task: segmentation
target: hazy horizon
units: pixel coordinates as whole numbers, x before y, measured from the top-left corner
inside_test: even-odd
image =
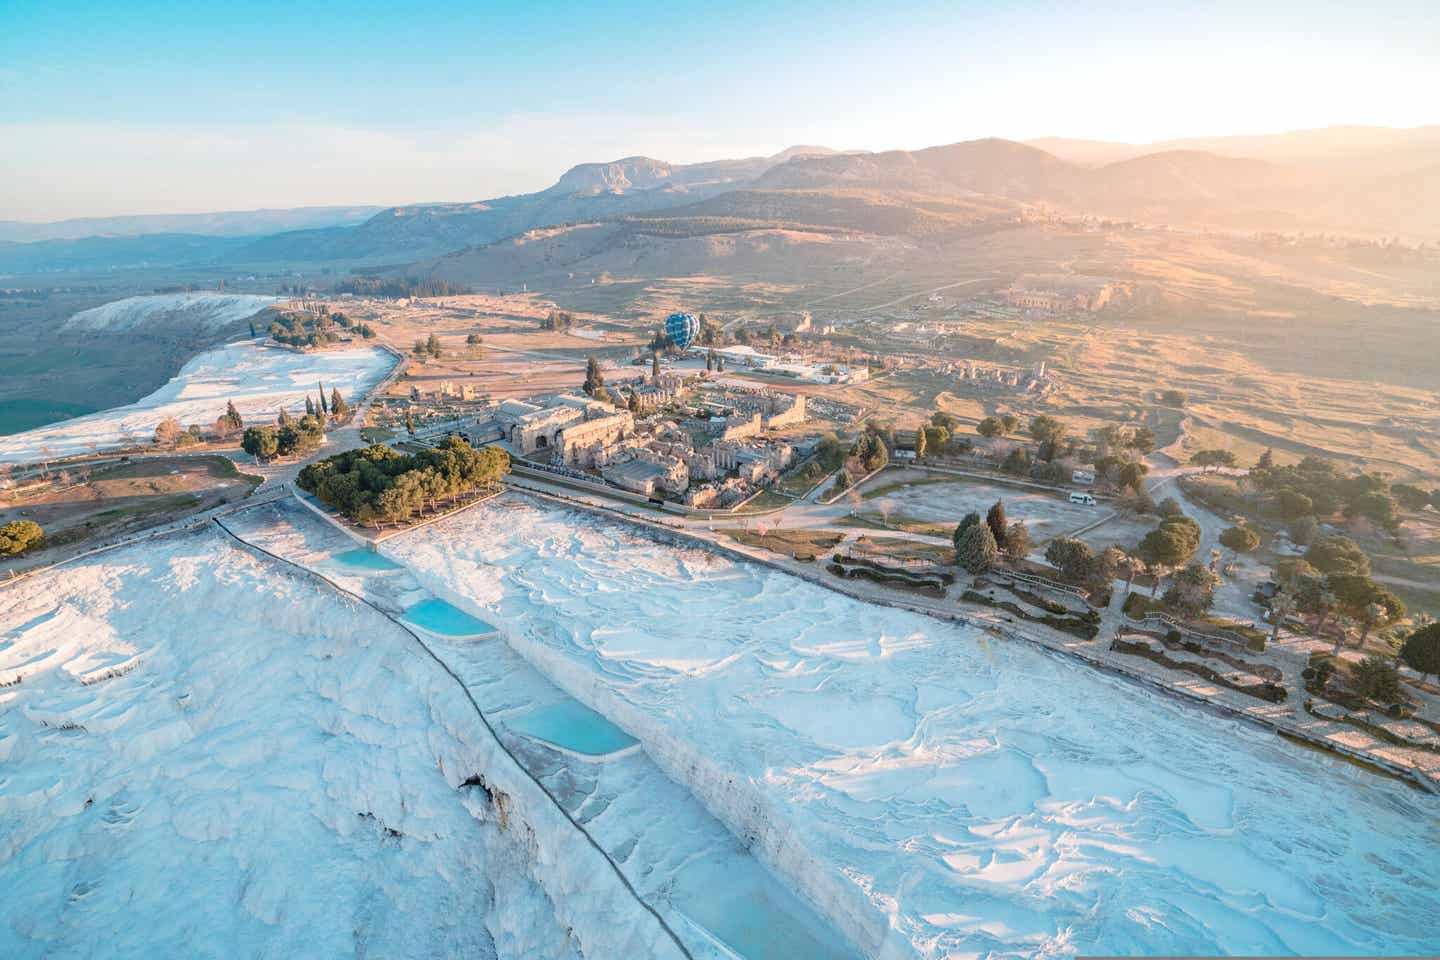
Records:
[[[160,4],[139,3],[117,13],[95,4],[18,4],[0,41],[0,219],[43,222],[70,218],[471,200],[542,189],[573,164],[643,154],[679,163],[773,153],[797,143],[863,150],[911,149],[991,136],[1015,140],[1060,137],[1142,144],[1179,138],[1261,134],[1336,126],[1417,127],[1440,121],[1429,91],[1440,87],[1436,19],[1423,3],[1389,2],[1383,15],[1336,6],[1307,6],[1302,33],[1291,4],[1221,4],[1202,13],[1152,9],[1129,0],[1113,0],[1079,14],[1032,2],[1020,9],[991,2],[832,11],[814,3],[744,4],[719,22],[693,7],[622,4],[597,11],[393,9],[369,5],[298,10],[271,2],[177,18]]]

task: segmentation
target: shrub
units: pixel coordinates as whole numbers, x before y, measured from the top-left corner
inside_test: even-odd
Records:
[[[1353,667],[1352,674],[1355,691],[1373,702],[1387,704],[1395,703],[1402,698],[1398,672],[1390,659],[1373,653]]]
[[[39,547],[44,541],[43,529],[36,523],[29,520],[15,520],[0,526],[0,556],[17,556],[31,549]]]

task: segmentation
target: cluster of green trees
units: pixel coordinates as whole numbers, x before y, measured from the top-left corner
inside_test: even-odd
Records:
[[[307,414],[296,421],[282,408],[275,424],[248,427],[242,436],[241,449],[258,460],[267,461],[276,457],[304,456],[314,452],[323,444],[325,424],[323,416],[317,413]]]
[[[1201,528],[1197,521],[1183,513],[1177,502],[1168,498],[1160,506],[1161,519],[1158,525],[1141,539],[1136,551],[1138,558],[1152,567],[1156,573],[1156,589],[1167,571],[1182,568],[1191,562],[1198,548],[1201,537]]]
[[[1027,556],[1032,546],[1031,537],[1023,521],[1008,522],[1003,500],[996,500],[983,520],[978,513],[972,512],[966,515],[957,526],[952,537],[956,552],[956,563],[969,572],[977,575],[993,568],[1002,555],[1012,563],[1018,563]]]
[[[1174,574],[1163,597],[1166,607],[1184,617],[1199,617],[1210,609],[1214,602],[1215,592],[1221,581],[1219,576],[1207,566],[1197,563],[1190,563]]]
[[[1217,467],[1233,468],[1239,463],[1233,451],[1218,448],[1197,450],[1190,458],[1190,463],[1205,468],[1206,472]]]
[[[297,480],[298,486],[361,525],[404,521],[428,508],[434,510],[440,503],[474,491],[494,487],[510,468],[509,454],[494,445],[476,451],[462,438],[449,437],[436,448],[407,455],[380,444],[338,454],[304,467]]]
[[[540,329],[550,331],[567,331],[571,329],[574,323],[574,316],[571,312],[552,308],[539,323]]]
[[[177,418],[173,417],[164,418],[156,427],[154,433],[154,441],[157,445],[172,449],[199,443],[206,439],[207,431],[198,424],[182,426]],[[228,439],[243,428],[243,419],[232,401],[228,401],[226,410],[211,425],[208,431],[210,437],[220,440]]]
[[[1109,547],[1097,553],[1087,544],[1077,539],[1059,536],[1046,546],[1045,560],[1057,569],[1064,580],[1097,592],[1105,592],[1130,561],[1125,552],[1116,547]]]
[[[433,278],[420,279],[411,277],[401,279],[357,276],[337,283],[334,288],[337,293],[349,293],[361,296],[400,298],[413,297],[423,298],[464,295],[471,292],[468,287],[445,280]]]
[[[1391,485],[1390,492],[1400,506],[1406,510],[1419,511],[1429,506],[1440,512],[1440,487],[1427,491],[1417,486],[1404,483],[1397,483]]]
[[[1271,601],[1276,627],[1292,612],[1312,616],[1312,630],[1317,636],[1322,635],[1326,626],[1340,620],[1335,642],[1337,651],[1352,624],[1360,629],[1358,643],[1362,647],[1373,629],[1395,623],[1404,618],[1406,611],[1404,602],[1389,589],[1371,578],[1370,559],[1354,540],[1338,535],[1315,539],[1302,558],[1287,558],[1276,564],[1275,577],[1282,589]]]
[[[428,356],[439,360],[443,355],[443,349],[436,335],[432,333],[425,339],[417,339],[412,348],[413,354],[418,357]]]
[[[948,454],[968,451],[973,445],[969,439],[958,435],[960,424],[958,418],[944,411],[936,411],[932,416],[929,423],[917,428],[914,448],[918,459],[930,456],[942,456]]]
[[[1062,458],[1094,466],[1097,482],[1114,489],[1127,499],[1121,504],[1139,513],[1153,512],[1154,506],[1145,490],[1144,480],[1149,468],[1140,458],[1154,449],[1156,441],[1153,431],[1145,425],[1107,425],[1097,430],[1090,441],[1071,435],[1067,423],[1047,415],[1033,417],[1025,431],[1036,444],[1034,450],[1023,446],[1013,447],[1001,462],[1000,469],[1006,473],[1052,484],[1063,484],[1070,480],[1070,467],[1061,462]],[[983,436],[992,438],[1012,434],[1020,427],[1014,415],[1007,415],[983,419],[976,430]]]
[[[292,312],[280,314],[269,328],[270,338],[276,342],[295,347],[317,347],[334,343],[338,338],[337,327],[351,327],[349,319],[342,313],[330,314],[325,307],[320,312],[313,314],[306,312]]]
[[[1347,519],[1368,521],[1387,531],[1394,532],[1399,528],[1397,493],[1384,475],[1362,471],[1346,475],[1333,461],[1309,455],[1295,465],[1276,466],[1268,450],[1250,471],[1248,481],[1265,497],[1267,509],[1305,535],[1314,531],[1314,525],[1305,522],[1307,517],[1319,522],[1340,513]],[[1412,487],[1400,495],[1413,502],[1415,498]]]
[[[1018,420],[1013,414],[1005,414],[998,417],[992,416],[982,419],[977,426],[977,432],[981,437],[994,438],[1012,434],[1018,426]]]
[[[879,431],[868,428],[857,435],[849,454],[863,472],[868,474],[881,469],[887,465],[889,456],[885,440]]]
[[[195,444],[203,441],[203,432],[199,424],[192,424],[183,428],[178,419],[172,416],[164,419],[155,427],[154,440],[157,445],[171,449]]]
[[[885,429],[873,423],[859,433],[853,441],[847,445],[845,441],[833,432],[822,435],[817,452],[817,460],[828,470],[839,470],[832,490],[838,492],[849,489],[857,479],[882,468],[889,463],[889,454]]]
[[[0,556],[14,557],[41,546],[44,541],[44,533],[39,524],[29,520],[15,520],[0,526]]]

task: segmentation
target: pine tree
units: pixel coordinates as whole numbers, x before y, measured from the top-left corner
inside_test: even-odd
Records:
[[[917,429],[914,450],[917,459],[922,459],[926,456],[927,448],[926,432],[923,426]]]
[[[225,418],[234,429],[241,429],[244,425],[243,419],[232,399],[227,404],[227,408]]]
[[[957,526],[952,535],[952,542],[958,551],[962,540],[970,528],[982,522],[980,515],[976,512],[971,511],[964,516]]]
[[[326,395],[323,386],[323,382],[318,383],[319,395],[319,410],[323,413],[329,413],[330,411],[326,403]]]
[[[281,407],[277,419],[277,425],[283,427],[292,425],[292,420],[286,409]]]
[[[407,409],[405,417],[405,425],[408,433],[413,435],[415,432],[415,426],[412,411],[408,410]]]
[[[314,403],[308,393],[305,399],[306,411],[306,416],[314,416],[316,411]]]
[[[998,547],[988,524],[978,523],[968,528],[956,544],[957,563],[969,573],[978,575],[991,569],[995,564],[998,554]]]
[[[342,396],[337,388],[332,388],[332,391],[329,402],[329,412],[334,417],[341,417],[345,415],[347,411],[347,407]]]

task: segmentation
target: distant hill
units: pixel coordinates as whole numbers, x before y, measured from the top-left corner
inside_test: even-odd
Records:
[[[788,190],[740,188],[695,203],[634,217],[635,222],[654,219],[717,218],[852,230],[881,235],[926,238],[951,234],[979,223],[1016,216],[1020,205],[992,196],[952,197],[858,189]]]
[[[919,150],[796,158],[767,172],[753,184],[757,189],[852,188],[937,195],[958,194],[984,194],[1004,198],[1032,199],[1038,191],[1045,194],[1063,191],[1075,174],[1074,166],[1035,148],[1007,140],[985,139]]]
[[[288,230],[351,225],[362,222],[383,208],[374,206],[331,206],[322,207],[187,214],[164,214],[70,219],[47,223],[0,221],[0,241],[25,243],[50,240],[71,240],[96,237],[129,237],[156,234],[185,234],[218,237],[260,236]]]
[[[340,208],[78,221],[44,227],[64,233],[86,229],[151,230],[175,221],[189,225],[186,230],[5,245],[0,228],[0,274],[141,267],[325,263],[367,267],[433,260],[453,252],[490,245],[541,227],[643,218],[695,218],[704,227],[724,219],[788,228],[842,229],[921,240],[1015,218],[1028,208],[1193,228],[1351,233],[1440,240],[1440,126],[1411,129],[1339,128],[1254,137],[1227,137],[1144,145],[1053,138],[1027,143],[989,138],[908,151],[843,152],[801,145],[769,156],[680,165],[642,155],[574,166],[541,192],[468,202],[373,208]]]
[[[88,271],[188,265],[218,264],[246,243],[244,239],[187,234],[155,233],[136,236],[59,239],[25,242],[0,242],[0,274],[38,274],[71,271]]]
[[[1089,141],[1044,140],[1072,158],[1067,160],[1032,145],[991,139],[920,150],[796,159],[771,169],[752,185],[760,189],[857,189],[948,196],[983,195],[1089,214],[1186,227],[1405,234],[1410,238],[1440,239],[1440,180],[1440,127],[1362,136],[1345,151],[1325,152],[1342,133],[1322,131],[1271,138],[1238,138],[1225,149],[1240,149],[1266,140],[1269,155],[1306,158],[1304,163],[1286,163],[1189,147],[1159,150]]]
[[[1180,139],[1142,144],[1135,144],[1060,138],[1040,138],[1027,143],[1071,162],[1092,165],[1111,163],[1150,154],[1178,151],[1199,151],[1225,156],[1261,160],[1276,164],[1326,171],[1368,169],[1372,175],[1384,172],[1413,172],[1440,164],[1440,125],[1403,129],[1351,126],[1323,128],[1276,134],[1228,136]]]
[[[580,164],[565,172],[553,186],[535,193],[464,203],[390,208],[350,230],[307,231],[264,238],[237,254],[251,260],[323,260],[405,256],[432,256],[464,247],[487,244],[541,226],[598,219],[659,210],[691,203],[749,182],[775,166],[796,158],[832,153],[827,147],[794,147],[773,156],[726,160],[684,165],[645,157],[630,157],[610,162]]]

